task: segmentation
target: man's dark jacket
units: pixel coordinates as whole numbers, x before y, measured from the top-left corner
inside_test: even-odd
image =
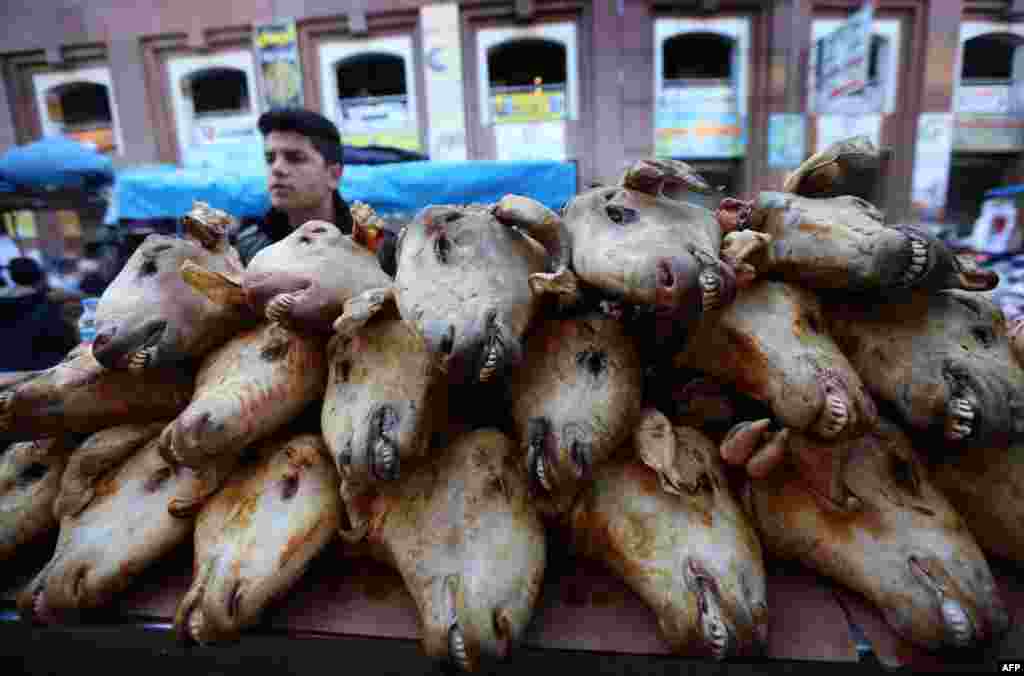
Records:
[[[235,245],[243,264],[247,266],[254,256],[262,249],[279,241],[291,233],[287,215],[273,208],[260,220],[246,225],[239,230]],[[395,246],[396,234],[384,228],[384,239],[377,250],[378,260],[383,270],[389,275],[393,277],[395,273]],[[334,223],[344,234],[351,235],[353,222],[349,206],[336,191],[333,195],[335,218]]]

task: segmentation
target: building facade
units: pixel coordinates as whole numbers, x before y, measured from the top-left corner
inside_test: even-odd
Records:
[[[426,153],[433,159],[555,159],[576,162],[580,187],[614,180],[632,160],[654,155],[682,158],[734,195],[749,196],[759,190],[778,189],[793,161],[846,134],[867,133],[888,150],[882,204],[893,221],[912,219],[974,221],[984,189],[1024,180],[1024,105],[1024,50],[1024,1],[875,0],[868,79],[857,108],[836,114],[815,97],[816,39],[828,34],[863,4],[862,0],[471,0],[443,3],[409,0],[261,0],[158,2],[36,0],[29,9],[6,5],[0,25],[0,149],[51,133],[68,133],[111,153],[118,165],[159,162],[201,164],[214,156],[242,162],[261,151],[255,127],[268,70],[254,49],[254,26],[294,20],[294,43],[301,70],[277,79],[278,92],[336,120],[349,143],[392,145]]]

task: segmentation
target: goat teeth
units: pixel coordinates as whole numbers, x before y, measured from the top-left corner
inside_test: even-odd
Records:
[[[469,671],[471,666],[469,663],[468,653],[466,649],[465,638],[457,624],[451,627],[449,631],[449,654],[452,661],[461,669],[465,671]]]
[[[546,491],[551,492],[551,486],[547,474],[546,463],[542,455],[537,459],[535,472],[537,479]]]

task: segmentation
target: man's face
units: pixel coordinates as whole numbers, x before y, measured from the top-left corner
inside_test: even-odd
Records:
[[[272,131],[264,139],[265,157],[268,167],[268,185],[272,206],[283,211],[315,209],[337,189],[342,171],[338,164],[328,164],[316,149],[309,138],[295,132],[285,131]]]

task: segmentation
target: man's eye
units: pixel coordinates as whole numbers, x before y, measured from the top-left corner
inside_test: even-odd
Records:
[[[302,153],[290,153],[285,156],[289,163],[295,164],[300,163],[304,161],[305,157]]]

